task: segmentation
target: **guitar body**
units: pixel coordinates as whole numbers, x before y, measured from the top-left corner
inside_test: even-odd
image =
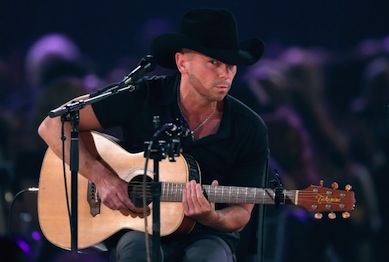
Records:
[[[62,160],[49,148],[46,152],[42,165],[39,184],[38,203],[38,213],[40,226],[43,233],[50,242],[64,249],[70,249],[71,244],[70,225],[62,168]],[[136,214],[131,212],[113,211],[101,203],[99,214],[92,216],[90,212],[91,208],[88,202],[88,180],[78,174],[78,248],[83,249],[98,244],[122,229],[129,229],[141,231],[145,231],[145,223],[143,217],[143,212]],[[133,154],[127,152],[113,141],[98,133],[92,133],[93,139],[93,148],[103,162],[110,163],[109,167],[124,180],[128,182],[135,178],[143,176],[145,159],[143,153]],[[194,222],[185,218],[181,202],[161,202],[161,209],[160,216],[161,222],[160,235],[165,236],[177,232],[188,232],[193,228]],[[187,182],[189,173],[185,158],[181,156],[176,158],[176,163],[165,160],[160,161],[160,182],[166,181],[183,184]],[[147,217],[147,232],[152,233],[152,203],[148,206],[151,211]],[[66,164],[66,180],[68,187],[68,195],[70,199],[71,172]],[[148,175],[152,180],[152,171],[148,171]]]

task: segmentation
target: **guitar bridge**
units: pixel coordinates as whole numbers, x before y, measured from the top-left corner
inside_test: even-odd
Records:
[[[100,214],[100,209],[101,199],[99,198],[96,186],[93,182],[89,181],[88,180],[87,199],[88,204],[89,202],[90,210],[90,214],[94,217],[99,214]]]

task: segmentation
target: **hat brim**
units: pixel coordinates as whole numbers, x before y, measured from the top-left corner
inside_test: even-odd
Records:
[[[240,42],[239,49],[222,49],[208,48],[202,44],[193,39],[181,34],[166,34],[156,38],[151,44],[150,48],[150,52],[153,56],[156,62],[160,65],[167,68],[176,68],[175,58],[175,53],[184,48],[187,48],[201,53],[227,64],[236,65],[251,65],[257,62],[262,56],[264,49],[264,43],[258,39],[252,39]]]

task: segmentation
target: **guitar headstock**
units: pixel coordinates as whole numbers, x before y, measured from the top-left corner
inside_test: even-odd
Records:
[[[337,215],[333,212],[339,211],[343,211],[342,216],[344,218],[350,218],[350,213],[346,211],[354,210],[355,204],[355,196],[353,191],[351,191],[352,187],[350,185],[346,185],[345,190],[338,190],[338,185],[336,182],[332,183],[332,188],[327,188],[323,187],[323,181],[321,181],[319,186],[312,185],[303,190],[299,190],[298,199],[298,205],[302,206],[311,212],[316,212],[315,217],[317,219],[321,219],[323,215],[319,212],[330,212],[327,216],[331,219],[335,219]]]

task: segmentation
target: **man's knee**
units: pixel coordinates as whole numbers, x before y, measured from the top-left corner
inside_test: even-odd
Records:
[[[195,242],[188,247],[185,253],[184,261],[204,261],[202,262],[211,261],[216,262],[220,261],[225,262],[234,262],[234,253],[225,241],[217,237],[206,237],[208,238],[201,239]]]
[[[144,232],[131,231],[124,234],[120,239],[116,247],[115,253],[116,261],[129,261],[125,259],[131,259],[131,261],[147,261],[146,251],[145,236]]]

